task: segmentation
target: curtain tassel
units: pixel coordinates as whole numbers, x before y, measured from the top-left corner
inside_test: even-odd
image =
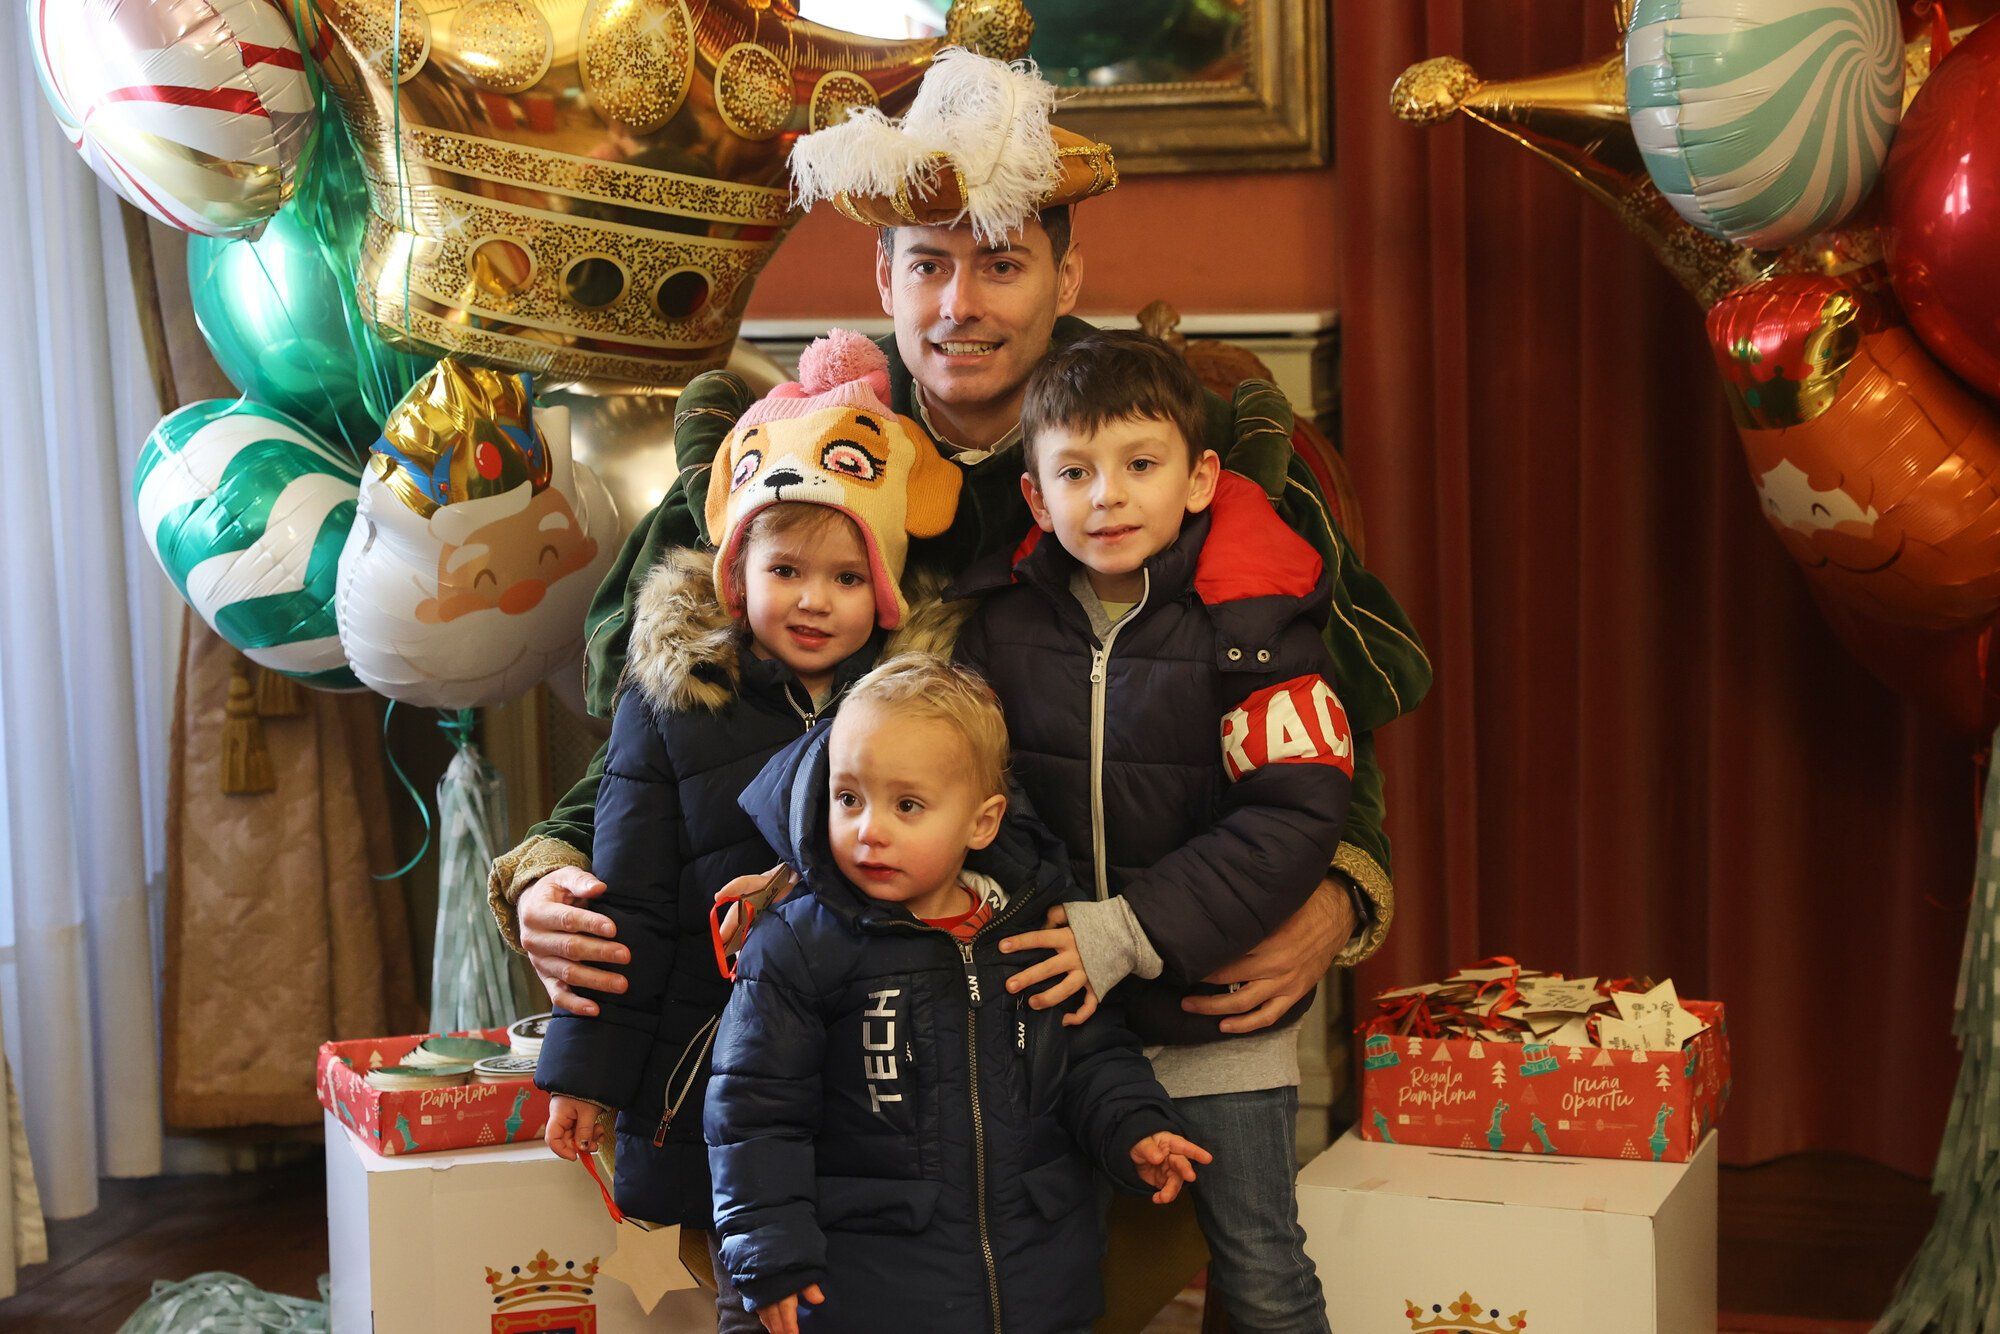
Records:
[[[293,678],[261,666],[256,669],[255,703],[257,716],[263,718],[295,717],[304,711],[302,688]]]
[[[226,795],[246,795],[272,791],[276,786],[268,748],[259,717],[256,694],[249,677],[249,664],[239,657],[232,671],[223,726],[221,789]]]

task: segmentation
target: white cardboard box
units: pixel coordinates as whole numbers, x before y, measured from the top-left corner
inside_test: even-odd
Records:
[[[699,1289],[669,1292],[647,1316],[624,1284],[590,1271],[615,1249],[615,1229],[592,1181],[579,1165],[557,1158],[541,1143],[391,1157],[379,1157],[330,1115],[325,1118],[332,1332],[336,1334],[506,1334],[522,1329],[548,1334],[653,1334],[714,1330],[713,1296]],[[543,1252],[549,1259],[545,1271],[535,1268]]]
[[[1502,1154],[1364,1142],[1352,1131],[1303,1170],[1298,1181],[1301,1222],[1327,1298],[1330,1325],[1345,1334],[1407,1334],[1412,1330],[1514,1330],[1517,1315],[1532,1334],[1712,1334],[1716,1327],[1717,1150],[1713,1131],[1687,1164]],[[1452,1306],[1467,1294],[1477,1306],[1476,1315],[1455,1319]]]

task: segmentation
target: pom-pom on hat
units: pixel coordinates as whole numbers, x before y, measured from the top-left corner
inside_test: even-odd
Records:
[[[919,423],[890,411],[888,365],[885,354],[862,334],[837,329],[812,344],[800,358],[800,381],[782,384],[747,409],[722,443],[712,470],[705,511],[708,529],[716,543],[715,584],[719,600],[734,614],[742,611],[743,593],[729,577],[750,519],[771,504],[797,502],[827,505],[846,515],[859,529],[868,559],[880,626],[894,629],[908,610],[899,587],[910,537],[934,537],[950,527],[964,479],[961,470],[943,457]]]

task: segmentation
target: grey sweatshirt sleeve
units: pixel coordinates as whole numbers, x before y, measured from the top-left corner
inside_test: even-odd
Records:
[[[1063,904],[1091,990],[1101,1000],[1130,974],[1150,979],[1160,975],[1163,965],[1124,896],[1114,896],[1103,901],[1079,900]]]

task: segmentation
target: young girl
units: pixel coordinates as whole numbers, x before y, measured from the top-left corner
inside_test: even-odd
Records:
[[[718,459],[708,498],[711,530],[721,539],[715,556],[675,551],[653,569],[636,604],[632,646],[597,801],[594,870],[609,888],[594,907],[612,919],[627,952],[625,993],[587,992],[600,1011],[592,1018],[557,1014],[541,1048],[536,1083],[553,1094],[546,1140],[563,1158],[596,1151],[606,1111],[618,1113],[614,1195],[622,1211],[653,1223],[710,1228],[710,1178],[702,1135],[702,1111],[715,1026],[730,990],[711,949],[709,916],[715,890],[738,876],[765,872],[779,859],[738,805],[739,794],[770,758],[837,705],[844,690],[884,656],[890,629],[921,638],[898,589],[909,538],[943,531],[956,507],[958,475],[915,424],[888,412],[886,360],[865,338],[837,330],[801,358],[801,383],[782,386],[744,413]],[[756,1330],[718,1265],[719,1328]]]

